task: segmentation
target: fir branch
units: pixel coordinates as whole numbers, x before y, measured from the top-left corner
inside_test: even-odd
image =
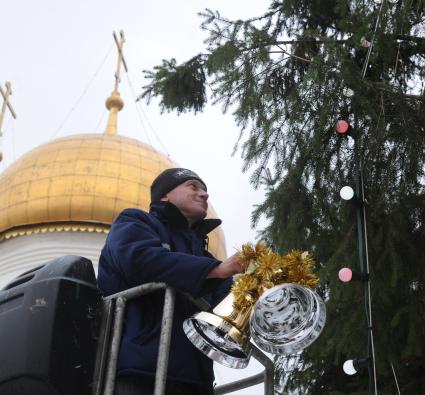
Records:
[[[301,57],[290,53],[282,49],[280,50],[282,51],[271,51],[267,52],[270,54],[275,53],[279,53],[279,54],[283,53],[286,54],[291,57],[297,60],[300,60],[309,63],[313,62],[312,61],[308,59],[304,58]]]
[[[365,81],[365,84],[371,86],[371,87],[376,86],[378,90],[385,91],[385,92],[404,97],[408,99],[418,100],[421,101],[425,101],[425,96],[423,95],[409,94],[395,88],[383,82],[371,82]]]

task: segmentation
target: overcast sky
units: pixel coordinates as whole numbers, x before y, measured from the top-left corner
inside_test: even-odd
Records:
[[[223,223],[229,254],[246,242],[255,240],[256,230],[249,227],[253,205],[263,202],[264,192],[253,190],[248,181],[249,174],[242,174],[240,152],[231,156],[239,131],[230,114],[223,115],[220,107],[208,106],[203,114],[192,115],[161,114],[155,102],[148,106],[144,103],[134,104],[134,97],[140,93],[144,83],[142,69],[150,69],[164,58],[175,57],[179,63],[202,51],[205,34],[199,27],[201,19],[196,13],[207,8],[220,11],[222,15],[232,18],[244,18],[258,15],[266,10],[269,2],[265,0],[245,1],[204,0],[164,1],[128,0],[119,2],[108,0],[78,0],[70,1],[48,0],[15,0],[2,3],[0,30],[0,82],[4,88],[5,81],[11,81],[13,92],[11,102],[18,116],[14,121],[7,112],[3,126],[4,134],[2,144],[4,159],[0,164],[0,172],[30,149],[56,138],[79,133],[102,133],[106,127],[107,113],[104,102],[113,89],[116,60],[116,50],[111,31],[125,30],[124,54],[129,70],[128,76],[123,75],[120,90],[126,106],[119,114],[118,127],[120,134],[139,139],[155,147],[180,165],[194,170],[207,182],[211,202]],[[240,371],[216,371],[219,380],[243,377],[261,368],[256,367]],[[257,386],[238,394],[262,394],[262,386]]]

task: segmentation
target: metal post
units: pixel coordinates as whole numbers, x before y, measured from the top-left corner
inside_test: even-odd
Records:
[[[123,291],[109,296],[103,299],[105,304],[115,300],[114,321],[111,335],[106,332],[105,336],[113,336],[109,344],[103,344],[99,347],[109,347],[109,355],[105,379],[103,395],[112,395],[114,391],[115,383],[116,369],[119,350],[125,313],[126,301],[149,293],[155,291],[163,289],[166,287],[166,283],[148,283],[129,289]],[[96,383],[97,391],[102,387],[102,383]],[[101,350],[98,353],[108,353],[108,350]],[[102,378],[101,373],[97,377]]]
[[[214,389],[214,395],[220,395],[225,394],[243,389],[264,382],[264,371],[257,374],[243,379],[225,384],[219,386]]]
[[[116,303],[114,324],[110,352],[109,362],[107,368],[106,379],[105,386],[104,395],[113,395],[114,389],[117,360],[121,338],[124,317],[126,301],[124,297],[118,297]]]
[[[265,366],[264,375],[264,395],[274,395],[274,363],[269,359],[265,353],[264,353],[258,348],[251,343],[252,352],[252,356]]]
[[[100,326],[96,358],[93,381],[93,388],[92,395],[102,395],[102,387],[104,380],[104,376],[106,369],[107,359],[109,350],[111,330],[112,323],[114,315],[115,302],[114,298],[109,300],[104,300],[102,306],[102,317]]]
[[[163,395],[165,391],[168,365],[170,343],[171,341],[171,333],[173,320],[175,297],[175,291],[171,287],[167,287],[165,293],[165,297],[163,311],[162,323],[160,341],[155,380],[155,386],[154,395]]]
[[[225,394],[249,387],[264,382],[264,395],[274,395],[274,365],[272,361],[261,350],[251,343],[252,352],[252,356],[256,359],[265,367],[264,371],[255,375],[233,382],[225,384],[219,386],[214,389],[214,395],[220,395]]]
[[[122,297],[128,300],[147,294],[151,292],[163,289],[166,287],[166,283],[159,283],[153,282],[131,288],[109,296],[105,297],[104,300],[115,299]]]

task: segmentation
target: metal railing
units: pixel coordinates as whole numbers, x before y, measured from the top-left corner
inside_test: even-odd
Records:
[[[164,303],[159,347],[155,381],[154,395],[163,395],[165,391],[172,326],[175,300],[175,290],[164,283],[148,283],[109,296],[103,299],[102,314],[99,337],[99,344],[96,359],[94,382],[92,395],[113,395],[115,384],[117,361],[124,320],[127,301],[152,292],[165,289]],[[258,348],[252,344],[252,356],[260,362],[265,368],[263,372],[240,380],[215,387],[214,394],[225,394],[264,382],[264,395],[273,395],[274,366],[271,360]]]

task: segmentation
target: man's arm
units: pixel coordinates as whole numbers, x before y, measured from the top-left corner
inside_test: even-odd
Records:
[[[163,241],[150,223],[146,214],[137,218],[123,215],[115,222],[107,239],[106,247],[113,258],[106,264],[111,267],[101,270],[113,270],[119,273],[130,287],[150,282],[164,282],[184,292],[189,292],[192,296],[197,297],[203,285],[204,281],[212,270],[223,263],[213,258],[170,251],[162,245]],[[218,274],[223,275],[223,269]]]
[[[217,278],[224,279],[232,276],[243,271],[243,263],[239,253],[235,253],[235,254],[224,260],[219,265],[215,267],[208,273],[207,278]]]

